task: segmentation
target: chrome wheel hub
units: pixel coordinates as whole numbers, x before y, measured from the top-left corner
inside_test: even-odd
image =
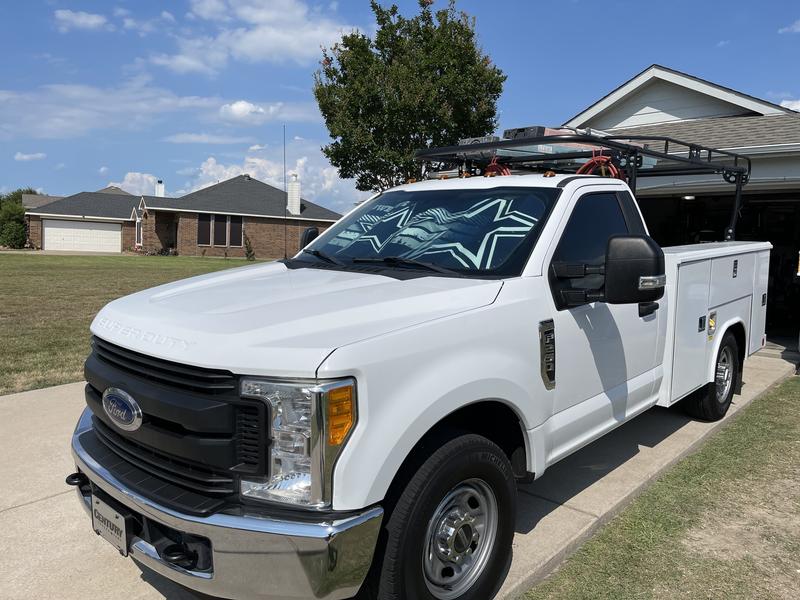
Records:
[[[715,382],[716,386],[716,398],[719,403],[724,403],[729,394],[733,379],[733,359],[730,347],[726,346],[722,351],[718,360],[716,368]]]
[[[436,545],[435,550],[441,560],[460,563],[472,553],[476,547],[481,535],[475,527],[475,518],[455,507],[451,513],[441,520],[437,533]]]
[[[493,549],[498,527],[498,511],[496,498],[489,485],[479,479],[471,479],[460,484],[448,493],[440,503],[428,525],[423,556],[423,569],[428,589],[435,598],[442,600],[457,598],[470,588],[480,576],[489,560]]]

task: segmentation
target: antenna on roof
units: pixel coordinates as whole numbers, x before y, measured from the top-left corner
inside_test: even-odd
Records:
[[[285,199],[284,206],[284,260],[288,259],[287,244],[287,222],[288,200],[288,195],[286,175],[286,127],[283,123],[283,186]]]

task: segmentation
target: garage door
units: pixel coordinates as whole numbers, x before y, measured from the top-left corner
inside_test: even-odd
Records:
[[[51,220],[45,219],[43,223],[43,250],[51,250],[93,252],[121,252],[121,224],[114,223],[83,221]]]

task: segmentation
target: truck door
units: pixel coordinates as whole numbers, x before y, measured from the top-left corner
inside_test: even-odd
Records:
[[[604,263],[607,243],[610,235],[647,233],[633,199],[627,192],[606,191],[584,193],[576,199],[548,264],[548,274],[554,309],[556,373],[550,460],[556,460],[652,403],[656,366],[659,310],[640,317],[638,305],[613,305],[600,302],[587,302],[578,306],[567,306],[560,292],[566,289],[581,289],[598,292],[603,289],[604,275],[589,275],[579,279],[556,279],[551,265],[558,262],[598,266]]]

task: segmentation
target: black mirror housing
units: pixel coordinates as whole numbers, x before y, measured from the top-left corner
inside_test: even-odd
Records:
[[[663,297],[665,267],[663,251],[653,239],[645,235],[622,235],[610,237],[606,253],[604,301],[611,304],[624,304],[653,302]]]
[[[300,248],[304,248],[313,241],[319,236],[319,229],[316,227],[307,227],[301,235]]]

